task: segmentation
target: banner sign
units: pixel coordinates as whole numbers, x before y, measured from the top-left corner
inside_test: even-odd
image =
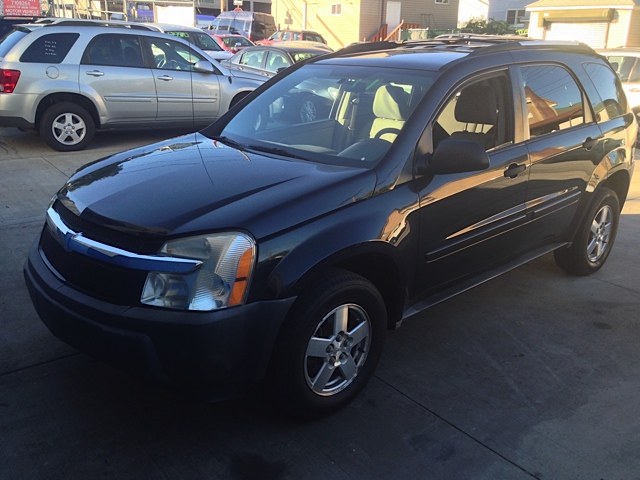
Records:
[[[7,16],[41,16],[40,0],[4,0],[4,12],[0,12]]]

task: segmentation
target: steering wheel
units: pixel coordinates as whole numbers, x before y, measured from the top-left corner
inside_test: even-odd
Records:
[[[384,128],[377,132],[374,137],[375,139],[379,139],[382,135],[389,134],[395,134],[396,136],[402,131],[398,128],[388,127],[389,128]]]

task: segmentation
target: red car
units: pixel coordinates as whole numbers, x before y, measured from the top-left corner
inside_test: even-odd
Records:
[[[221,48],[234,53],[244,48],[255,45],[252,41],[241,35],[237,34],[224,34],[220,35],[211,35],[211,36]]]
[[[271,44],[283,41],[309,41],[327,44],[326,40],[319,34],[315,32],[306,30],[279,30],[272,35],[267,39],[256,42],[257,44],[266,45],[271,45]]]

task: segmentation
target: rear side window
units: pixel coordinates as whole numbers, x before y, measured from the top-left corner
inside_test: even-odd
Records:
[[[601,121],[615,118],[624,115],[628,110],[628,105],[626,96],[615,73],[605,66],[593,63],[585,63],[584,67],[599,94],[601,101],[593,106],[597,119]]]
[[[537,136],[548,133],[573,127],[584,123],[583,95],[577,84],[569,72],[562,67],[553,65],[538,65],[540,66],[521,67],[527,106],[528,123],[531,137]]]
[[[117,66],[128,67],[143,67],[143,59],[139,40],[137,36],[129,35],[103,34],[95,37],[87,47],[83,55],[82,64],[89,65]]]
[[[20,59],[21,62],[28,63],[41,63],[58,64],[62,62],[80,35],[76,33],[56,33],[54,34],[44,35],[34,40],[32,44],[25,50]]]

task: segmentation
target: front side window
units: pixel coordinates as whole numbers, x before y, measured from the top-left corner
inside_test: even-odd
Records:
[[[44,35],[33,41],[20,57],[20,61],[26,63],[41,63],[58,64],[62,62],[79,36],[79,34],[73,33],[55,33],[57,34]]]
[[[267,59],[266,68],[268,71],[276,73],[282,69],[286,68],[292,64],[287,57],[279,52],[271,51],[268,55]]]
[[[605,66],[593,63],[586,63],[584,67],[599,94],[601,101],[593,106],[597,119],[601,121],[616,118],[625,114],[628,110],[628,105],[626,96],[614,72]]]
[[[205,59],[185,45],[178,42],[158,38],[154,38],[149,41],[155,65],[156,68],[164,70],[183,70],[192,71],[194,66],[197,62]]]
[[[530,136],[533,137],[584,124],[585,120],[583,104],[583,95],[575,80],[565,68],[554,65],[541,65],[537,66],[522,67],[522,77],[524,81],[524,91],[526,99],[528,121]]]
[[[214,39],[205,33],[195,33],[192,34],[196,41],[195,42],[198,47],[204,50],[222,51],[222,49],[214,40]]]
[[[255,50],[244,53],[240,59],[239,64],[244,65],[255,68],[262,68],[262,64],[264,56],[267,51],[260,49],[259,50]]]
[[[468,84],[463,85],[448,101],[435,122],[432,133],[434,148],[443,140],[447,138],[456,138],[475,142],[481,145],[486,151],[502,145],[513,143],[513,115],[510,84],[506,74],[499,74]]]
[[[128,35],[104,34],[95,37],[88,45],[82,57],[81,63],[85,65],[119,66],[128,67],[143,67],[143,59],[139,39],[137,36]]]

